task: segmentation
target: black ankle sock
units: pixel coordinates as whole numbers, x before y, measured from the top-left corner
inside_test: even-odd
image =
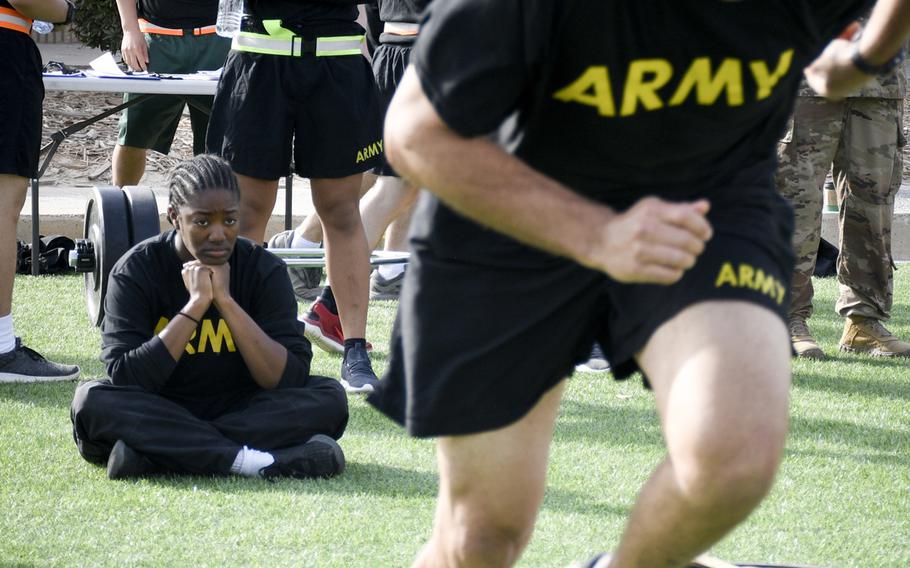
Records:
[[[344,356],[346,359],[349,350],[355,347],[362,347],[365,351],[366,347],[366,340],[363,338],[349,338],[344,340]]]
[[[322,291],[319,299],[327,308],[333,315],[338,315],[338,310],[334,296],[330,286],[325,286]]]

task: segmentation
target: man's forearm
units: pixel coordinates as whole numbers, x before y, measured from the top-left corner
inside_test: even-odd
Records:
[[[125,32],[134,31],[139,32],[138,15],[136,4],[134,0],[116,0],[119,15],[122,29]]]
[[[587,264],[588,250],[596,246],[592,239],[595,230],[616,214],[610,209],[575,193],[483,138],[464,139],[433,119],[431,128],[410,129],[408,117],[435,116],[435,111],[425,97],[408,95],[417,81],[416,73],[410,67],[402,83],[405,96],[393,103],[386,126],[385,138],[388,157],[398,171],[415,184],[429,188],[444,202],[458,212],[534,247]]]
[[[874,65],[880,65],[885,63],[897,54],[910,36],[910,0],[878,0],[859,41],[859,51],[864,60]]]
[[[46,21],[54,23],[61,23],[65,21],[67,17],[69,6],[64,0],[9,0],[11,5],[18,11],[29,18]]]

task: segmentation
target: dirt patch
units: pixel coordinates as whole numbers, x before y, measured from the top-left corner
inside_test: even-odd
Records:
[[[111,155],[117,139],[119,113],[95,123],[69,137],[61,143],[48,169],[41,180],[42,185],[79,186],[107,185],[111,183]],[[118,94],[65,91],[47,91],[44,104],[43,144],[49,143],[51,134],[65,127],[89,118],[122,102],[122,96]],[[192,133],[188,116],[186,112],[180,123],[169,156],[149,150],[145,177],[141,183],[154,186],[164,185],[167,174],[175,164],[192,156]]]

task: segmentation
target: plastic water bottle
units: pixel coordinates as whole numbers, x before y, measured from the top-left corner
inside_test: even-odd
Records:
[[[32,24],[32,30],[41,35],[45,35],[51,32],[54,28],[54,24],[49,22],[38,20],[34,20]]]
[[[832,212],[838,212],[838,201],[835,186],[833,180],[826,180],[824,187],[824,195],[825,211]]]
[[[239,33],[244,10],[243,0],[219,0],[219,4],[216,23],[216,32],[219,36],[232,38]]]

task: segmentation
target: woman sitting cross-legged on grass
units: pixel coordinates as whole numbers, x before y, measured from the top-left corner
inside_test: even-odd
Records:
[[[336,440],[342,436],[348,420],[347,398],[338,381],[309,374],[311,348],[298,329],[296,300],[283,263],[261,247],[237,236],[239,189],[229,165],[220,158],[203,154],[178,166],[170,176],[168,217],[175,228],[133,247],[112,269],[105,301],[101,356],[110,379],[84,383],[77,388],[71,410],[75,441],[82,456],[91,463],[106,464],[111,479],[162,473],[235,474],[252,477],[328,477],[342,472],[345,458]]]

